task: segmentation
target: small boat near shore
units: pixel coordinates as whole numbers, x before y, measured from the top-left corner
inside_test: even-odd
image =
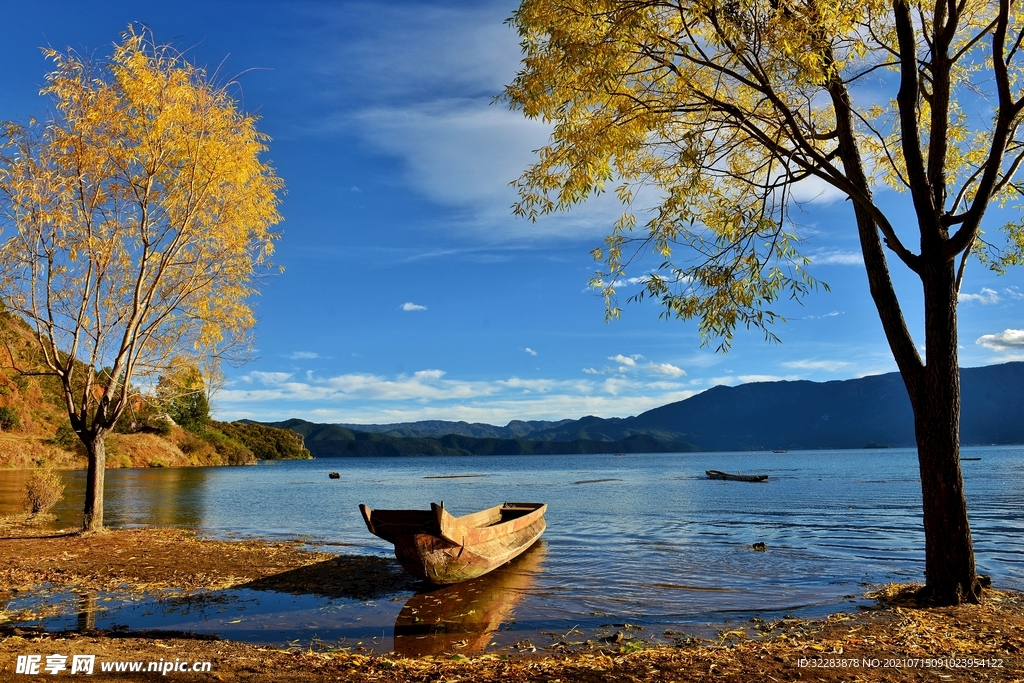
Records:
[[[446,510],[443,502],[439,505],[431,502],[431,510],[374,510],[362,503],[359,507],[368,529],[374,535],[394,544],[396,557],[403,568],[412,575],[438,585],[448,585],[480,576],[510,561],[528,549],[541,535],[546,527],[544,516],[548,505],[540,503],[507,503],[456,518]]]
[[[769,475],[752,475],[734,474],[723,472],[716,470],[706,470],[706,474],[710,479],[756,482],[762,482],[767,481]]]

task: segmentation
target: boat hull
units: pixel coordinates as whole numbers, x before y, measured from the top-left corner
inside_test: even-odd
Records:
[[[447,585],[478,577],[512,560],[534,544],[546,528],[544,517],[547,505],[532,503],[508,503],[462,517],[454,517],[441,505],[432,504],[431,511],[373,510],[363,504],[359,506],[370,532],[394,544],[396,557],[403,568],[412,575],[437,585]]]
[[[734,474],[713,470],[707,470],[706,475],[712,479],[739,481],[752,482],[763,482],[767,481],[768,477],[767,475],[750,475]]]

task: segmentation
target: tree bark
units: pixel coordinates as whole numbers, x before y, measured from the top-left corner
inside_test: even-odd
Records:
[[[103,527],[103,494],[105,470],[105,445],[103,432],[89,436],[83,440],[87,449],[88,463],[84,511],[83,529],[87,531],[100,531]]]
[[[921,274],[924,290],[926,349],[926,363],[916,382],[907,382],[915,419],[915,429],[921,479],[926,549],[926,585],[923,597],[938,604],[953,605],[963,602],[980,602],[982,589],[977,578],[959,455],[960,391],[957,339],[955,269],[953,260],[944,260],[940,263],[924,265]]]

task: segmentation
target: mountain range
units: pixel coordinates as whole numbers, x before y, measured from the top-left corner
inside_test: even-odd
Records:
[[[627,418],[584,417],[577,420],[543,421],[512,421],[503,427],[479,423],[428,421],[382,425],[323,425],[296,419],[266,424],[302,433],[307,448],[317,457],[359,455],[655,452],[903,447],[914,445],[913,418],[907,393],[898,372],[875,376],[825,382],[797,381],[755,382],[732,387],[719,385],[689,398]],[[961,370],[961,441],[963,445],[1024,444],[1024,361]]]

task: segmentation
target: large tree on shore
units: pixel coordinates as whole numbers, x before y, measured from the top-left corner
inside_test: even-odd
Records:
[[[181,363],[196,366],[246,352],[255,318],[248,302],[277,237],[270,229],[281,219],[276,208],[282,183],[259,156],[266,150],[266,137],[255,129],[255,118],[242,114],[230,94],[171,47],[154,43],[149,34],[129,28],[107,61],[88,60],[73,52],[45,51],[55,65],[42,92],[52,98],[53,114],[44,124],[8,125],[0,168],[6,238],[0,247],[0,294],[7,306],[31,324],[42,356],[41,366],[20,371],[57,377],[71,424],[86,447],[89,456],[83,526],[92,531],[103,527],[104,439],[139,390],[152,389],[157,377]]]
[[[642,295],[660,300],[666,315],[698,320],[704,341],[716,339],[727,349],[737,323],[766,331],[779,317],[772,307],[782,296],[800,296],[815,286],[789,213],[798,183],[822,183],[848,196],[874,303],[913,406],[922,486],[926,552],[926,596],[942,604],[981,599],[959,461],[960,394],[957,343],[957,298],[969,254],[996,270],[1024,261],[1024,221],[1004,223],[1002,240],[982,239],[982,220],[991,203],[1018,202],[1024,191],[1016,176],[1024,156],[1021,124],[1024,107],[1024,3],[1000,0],[524,0],[510,21],[522,38],[523,66],[505,97],[527,116],[554,123],[552,139],[517,183],[521,198],[515,212],[529,217],[570,208],[613,183],[627,209],[595,256],[606,265],[595,282],[605,290],[611,315],[618,315],[614,289],[632,258],[648,247],[660,258],[661,268],[645,278]],[[924,308],[924,358],[912,338],[890,276],[890,260],[909,269],[921,279]],[[904,193],[917,226],[902,225],[874,194],[881,183]],[[639,186],[657,188],[660,201],[640,228],[630,207]]]

